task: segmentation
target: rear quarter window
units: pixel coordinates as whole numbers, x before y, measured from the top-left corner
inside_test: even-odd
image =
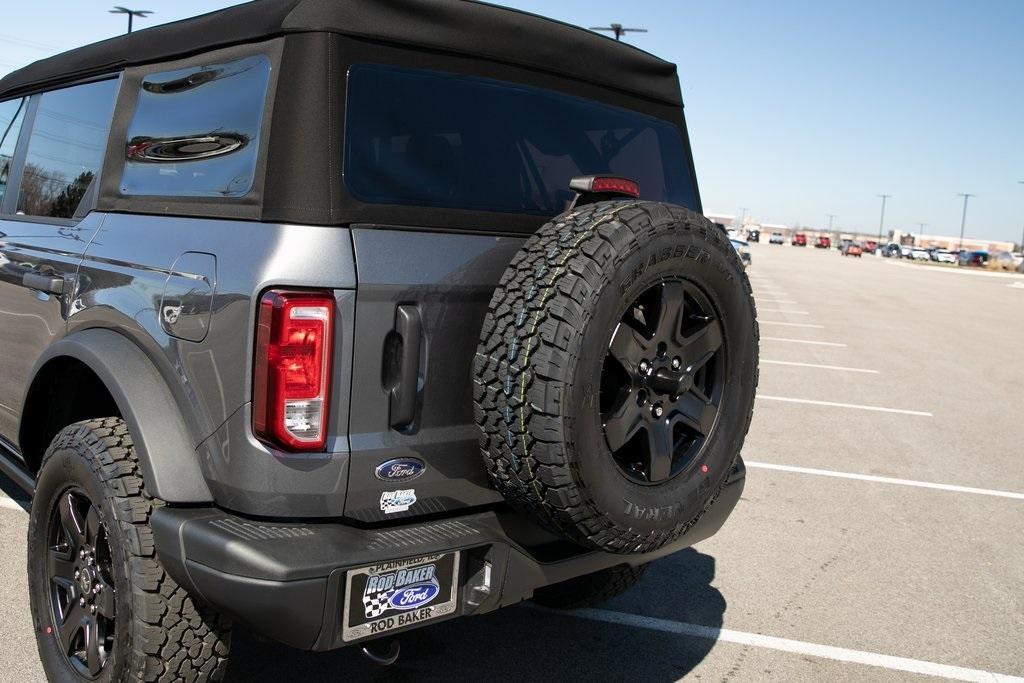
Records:
[[[568,183],[573,176],[607,174],[631,178],[640,184],[642,198],[692,207],[696,206],[688,158],[679,128],[669,122],[640,113],[536,87],[456,74],[362,64],[351,67],[348,77],[345,134],[344,182],[351,195],[365,202],[553,215],[562,212],[572,196]]]
[[[121,187],[121,194],[199,197],[240,197],[251,191],[256,171],[260,134],[271,69],[267,56],[258,55],[229,62],[148,74],[142,82],[137,105],[128,130]]]

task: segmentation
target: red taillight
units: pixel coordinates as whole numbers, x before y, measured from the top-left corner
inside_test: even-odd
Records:
[[[569,188],[580,194],[601,194],[622,195],[637,199],[640,195],[640,189],[638,183],[627,178],[608,176],[580,176],[571,178]]]
[[[622,194],[635,198],[639,198],[640,190],[638,183],[629,179],[613,177],[599,177],[594,178],[591,189],[592,192],[602,192]]]
[[[265,293],[260,300],[256,336],[253,409],[253,430],[258,437],[288,450],[303,451],[319,451],[324,449],[329,408],[332,336],[334,322],[335,300],[328,292],[272,290]]]

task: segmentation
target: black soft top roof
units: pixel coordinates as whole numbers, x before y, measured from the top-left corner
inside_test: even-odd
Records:
[[[289,33],[322,31],[467,55],[527,67],[608,86],[671,104],[681,104],[676,66],[637,49],[582,29],[531,14],[469,0],[259,0],[88,45],[34,63],[0,79],[0,100],[62,83],[115,71],[132,66],[187,56],[216,48],[256,41]]]

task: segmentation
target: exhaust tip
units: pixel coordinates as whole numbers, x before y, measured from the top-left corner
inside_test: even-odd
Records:
[[[361,651],[372,662],[380,666],[390,666],[396,662],[400,654],[400,644],[397,638],[391,637],[372,641],[362,646]]]

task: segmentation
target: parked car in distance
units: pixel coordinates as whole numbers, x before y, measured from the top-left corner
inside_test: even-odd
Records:
[[[893,257],[898,258],[900,255],[900,245],[896,243],[890,243],[881,247],[881,256],[888,258]]]
[[[799,246],[803,247],[807,246],[807,238],[806,234],[801,232],[797,232],[792,236],[791,243],[792,246]]]
[[[831,247],[831,241],[830,237],[826,236],[818,236],[815,241],[814,248],[820,248],[827,249]]]
[[[965,267],[985,267],[989,259],[989,255],[987,251],[981,250],[961,250],[958,256],[958,265]]]
[[[900,245],[900,257],[903,258],[909,259],[913,258],[913,245]]]
[[[737,238],[730,237],[730,242],[736,250],[742,261],[745,269],[751,265],[751,257],[748,242]]]
[[[749,229],[747,232],[747,242],[759,242],[760,234],[760,229]]]
[[[877,249],[879,242],[872,240],[866,240],[863,244],[863,250],[868,253],[874,253]]]
[[[913,260],[930,261],[931,257],[928,250],[923,247],[914,246],[911,250],[911,256]]]
[[[1014,272],[1017,268],[1017,264],[1011,253],[1007,251],[1000,250],[991,252],[987,264],[987,268],[991,270],[1009,272]]]
[[[861,257],[863,253],[863,247],[859,242],[853,241],[849,241],[843,245],[841,252],[844,256],[852,256]]]
[[[931,251],[931,259],[937,262],[942,263],[957,264],[957,258],[953,253],[946,249],[935,249]]]
[[[773,232],[770,237],[769,244],[778,244],[780,245],[784,243],[783,235],[779,232]]]

